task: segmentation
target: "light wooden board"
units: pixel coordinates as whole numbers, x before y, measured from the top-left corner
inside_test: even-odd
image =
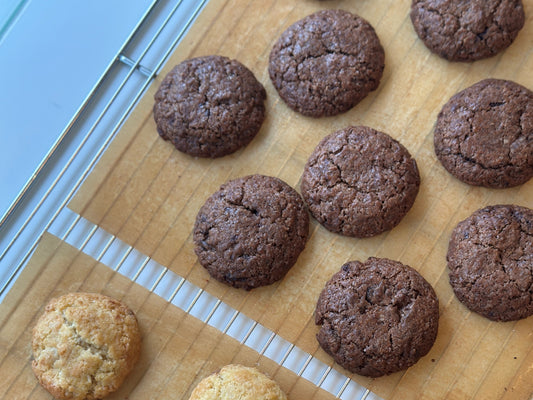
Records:
[[[0,398],[11,399],[47,399],[52,398],[38,383],[31,370],[31,330],[47,302],[53,297],[67,293],[80,291],[101,293],[120,299],[130,306],[137,316],[143,336],[142,354],[139,362],[119,390],[108,399],[188,399],[192,390],[201,379],[228,364],[233,363],[254,366],[275,379],[291,399],[333,399],[333,396],[246,346],[183,311],[154,294],[50,235],[45,235],[28,265],[0,307]]]
[[[317,297],[325,282],[345,261],[375,256],[396,259],[417,269],[434,287],[439,297],[441,314],[438,338],[431,352],[407,372],[376,379],[353,376],[356,380],[386,399],[430,398],[527,399],[533,397],[533,354],[531,340],[533,318],[511,323],[492,323],[467,311],[455,298],[448,282],[445,259],[449,235],[456,224],[477,209],[490,204],[511,203],[533,207],[533,181],[512,189],[496,190],[468,186],[448,175],[433,153],[433,129],[436,117],[444,103],[458,91],[488,77],[511,79],[533,89],[533,0],[525,0],[526,24],[513,45],[499,56],[473,63],[450,63],[430,53],[416,37],[409,18],[410,0],[353,0],[320,2],[315,0],[212,0],[136,108],[113,143],[69,207],[139,250],[327,363],[332,361],[317,347],[313,314]],[[212,280],[195,259],[191,233],[197,211],[209,195],[227,180],[254,173],[277,176],[298,189],[305,162],[320,139],[338,129],[359,123],[386,132],[403,143],[417,160],[422,180],[420,192],[412,209],[399,226],[387,233],[368,239],[345,238],[328,232],[312,220],[309,244],[284,280],[271,286],[247,292],[230,288]],[[289,110],[279,98],[268,77],[268,56],[272,45],[286,27],[304,16],[325,7],[346,9],[362,16],[374,26],[385,49],[386,66],[380,87],[349,112],[336,117],[317,119],[307,118]],[[196,159],[180,153],[157,136],[152,114],[153,95],[164,76],[174,65],[187,58],[210,54],[219,54],[238,59],[251,69],[267,90],[267,118],[258,135],[246,148],[226,157],[214,160]]]

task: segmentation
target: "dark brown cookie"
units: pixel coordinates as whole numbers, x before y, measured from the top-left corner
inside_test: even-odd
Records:
[[[438,116],[434,136],[435,153],[442,164],[450,173],[467,184],[495,188],[504,188],[523,184],[533,176],[533,92],[515,82],[493,79],[488,79],[479,82],[455,95],[447,102]]]
[[[318,299],[315,316],[316,325],[321,325],[317,338],[322,348],[333,357],[336,362],[351,372],[370,377],[376,377],[407,369],[429,352],[437,336],[439,314],[438,299],[431,285],[415,270],[410,267],[389,259],[370,258],[365,262],[353,261],[345,264],[326,284]]]
[[[509,46],[514,40],[524,24],[525,16],[521,0],[413,0],[411,8],[411,19],[416,32],[420,38],[429,49],[440,56],[451,61],[474,61],[492,56]]]
[[[196,219],[193,238],[195,245],[195,251],[200,262],[215,279],[235,287],[249,289],[270,284],[281,279],[295,263],[299,255],[304,248],[308,237],[309,219],[303,200],[295,190],[280,179],[261,175],[253,175],[233,180],[221,186],[220,190],[213,194],[200,209]]]
[[[265,107],[266,91],[250,70],[239,62],[220,56],[206,56],[183,61],[168,73],[155,95],[154,116],[159,134],[166,140],[170,140],[178,150],[194,156],[215,158],[229,154],[245,146],[255,137],[265,119]]]
[[[377,131],[369,127],[359,126],[346,128],[326,136],[317,146],[307,162],[301,181],[301,191],[311,213],[324,227],[333,232],[348,236],[361,237],[370,237],[391,229],[399,223],[413,205],[419,188],[420,180],[416,162],[410,155],[406,148],[386,134]]]
[[[515,205],[495,205],[478,210],[456,226],[451,235],[447,256],[450,283],[458,299],[471,310],[494,321],[510,321],[528,317],[533,314],[533,210]]]
[[[323,10],[308,16],[290,26],[281,36],[272,49],[269,61],[269,71],[271,79],[280,96],[290,108],[307,116],[316,117],[337,115],[350,109],[378,87],[384,68],[384,51],[372,26],[362,18],[342,10]]]

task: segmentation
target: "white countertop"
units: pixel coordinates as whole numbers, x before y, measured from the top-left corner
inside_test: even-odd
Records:
[[[16,2],[11,0],[0,5],[0,22],[7,22],[8,15],[14,12],[19,3],[23,3],[18,15],[0,40],[0,133],[2,140],[0,151],[0,213],[2,216],[59,136],[115,54],[151,3],[151,0],[75,1],[60,0]]]
[[[24,0],[0,2],[0,128],[0,233],[0,301],[9,289],[37,246],[42,234],[51,231],[61,237],[55,227],[64,225],[68,202],[90,172],[161,67],[192,24],[208,0],[138,0],[133,2],[124,0],[79,2],[60,0],[40,1]]]

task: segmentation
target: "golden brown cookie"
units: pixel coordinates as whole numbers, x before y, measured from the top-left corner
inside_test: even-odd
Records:
[[[236,364],[232,364],[224,367],[218,372],[203,379],[196,387],[188,400],[287,400],[286,396],[277,383],[256,369]]]
[[[33,355],[32,368],[41,385],[57,399],[89,400],[102,398],[118,389],[139,358],[141,343],[141,336],[136,317],[128,307],[119,301],[101,294],[89,293],[71,293],[51,300],[33,330],[32,345]]]

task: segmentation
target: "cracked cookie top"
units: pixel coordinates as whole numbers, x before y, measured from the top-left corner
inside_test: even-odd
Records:
[[[285,394],[276,382],[255,368],[245,366],[237,364],[231,364],[223,367],[217,372],[207,377],[200,381],[191,394],[189,400],[286,400],[287,398]]]
[[[193,236],[196,254],[201,265],[206,268],[210,275],[219,281],[238,288],[250,289],[270,284],[281,279],[295,263],[299,255],[304,248],[308,237],[309,225],[309,217],[302,198],[293,188],[278,178],[260,175],[251,175],[227,182],[216,192],[208,198],[196,217]]]
[[[32,368],[41,385],[57,399],[88,400],[100,399],[117,390],[138,360],[141,346],[141,336],[135,315],[127,306],[117,300],[100,294],[90,293],[71,293],[51,300],[33,329],[32,344],[33,355]]]
[[[404,146],[386,134],[364,126],[357,126],[343,129],[326,136],[317,146],[307,161],[302,178],[301,185],[302,195],[312,215],[328,230],[347,236],[360,237],[370,237],[391,229],[396,226],[412,207],[419,189],[420,179],[416,163]]]
[[[495,188],[505,188],[523,184],[533,176],[533,92],[515,82],[495,79],[487,79],[479,82],[455,95],[445,104],[438,117],[434,134],[434,142],[435,152],[442,165],[454,176],[467,184]]]
[[[327,282],[318,299],[315,314],[315,323],[322,326],[317,335],[317,339],[322,348],[333,357],[335,361],[349,371],[365,376],[376,377],[407,369],[429,352],[437,336],[439,314],[438,299],[431,285],[415,270],[399,262],[383,258],[369,258],[366,262],[352,261],[347,263]]]
[[[265,107],[266,91],[250,70],[238,61],[220,56],[214,55],[185,60],[171,70],[163,80],[155,96],[154,117],[160,136],[172,142],[177,149],[192,156],[217,158],[232,153],[248,144],[258,132],[265,118]]]
[[[269,73],[272,81],[280,96],[290,108],[307,116],[316,117],[337,115],[350,109],[378,87],[384,68],[384,51],[372,26],[366,21],[358,16],[342,10],[323,10],[310,15],[293,24],[285,31],[274,45],[269,57]]]
[[[525,16],[521,0],[413,0],[411,8],[411,19],[416,32],[420,38],[429,49],[440,56],[451,61],[474,61],[492,56],[509,46],[514,40],[524,24]]]
[[[447,256],[450,283],[458,299],[471,310],[494,321],[509,321],[525,318],[533,314],[533,209],[514,205],[494,205],[478,210],[456,226],[451,235]]]

